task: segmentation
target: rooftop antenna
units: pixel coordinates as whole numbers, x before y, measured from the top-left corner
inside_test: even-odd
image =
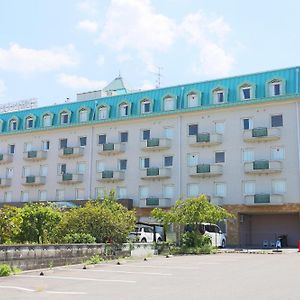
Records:
[[[157,72],[152,72],[153,74],[157,76],[155,83],[156,83],[155,87],[158,88],[160,88],[161,84],[161,78],[162,76],[161,71],[163,68],[159,66],[156,66],[157,70]]]

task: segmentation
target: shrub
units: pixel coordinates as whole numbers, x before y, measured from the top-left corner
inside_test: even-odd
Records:
[[[95,236],[94,238],[91,234],[85,233],[71,233],[73,234],[68,234],[63,238],[63,242],[69,244],[81,244],[79,243],[86,244],[95,243],[96,241]]]
[[[102,262],[103,260],[103,258],[102,257],[98,255],[93,255],[95,256],[91,256],[86,262],[86,264],[98,264]]]
[[[0,267],[0,277],[9,276],[12,272],[12,271],[11,267],[5,264],[1,264]]]
[[[182,235],[181,239],[181,243],[183,247],[201,247],[205,245],[210,245],[211,243],[210,237],[206,235],[201,234],[199,231],[192,231],[190,232],[186,232],[183,234]]]

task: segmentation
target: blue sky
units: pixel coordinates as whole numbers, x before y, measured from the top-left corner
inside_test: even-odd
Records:
[[[77,92],[100,89],[117,76],[119,72],[134,89],[147,89],[155,87],[157,66],[162,67],[161,85],[166,86],[292,66],[299,65],[300,49],[300,28],[298,24],[300,5],[299,0],[273,1],[253,0],[249,2],[234,0],[218,1],[212,0],[48,0],[0,0],[0,103],[4,103],[36,97],[40,106],[63,102],[67,96],[74,100]]]

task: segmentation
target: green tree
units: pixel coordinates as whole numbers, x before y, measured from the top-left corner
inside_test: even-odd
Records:
[[[136,220],[134,211],[129,211],[122,205],[116,202],[115,196],[112,191],[103,201],[98,200],[86,202],[85,207],[75,208],[65,212],[64,217],[61,221],[60,226],[60,237],[63,237],[68,234],[82,233],[89,234],[97,239],[95,241],[99,243],[104,242],[121,243],[126,241],[129,232],[133,230]]]
[[[57,208],[52,205],[39,203],[33,204],[27,204],[21,209],[22,223],[20,228],[21,230],[17,238],[19,242],[40,243],[46,243],[51,242],[56,235],[57,231],[57,227],[59,223],[62,218],[62,214],[61,210]]]
[[[0,243],[9,243],[15,241],[17,235],[20,233],[21,229],[22,218],[21,213],[21,209],[13,206],[4,206],[4,207],[0,209]]]

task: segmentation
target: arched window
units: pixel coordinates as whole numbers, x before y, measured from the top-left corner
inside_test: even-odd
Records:
[[[43,127],[50,127],[52,124],[52,116],[49,114],[47,113],[43,115]]]
[[[9,127],[10,131],[14,131],[17,130],[17,125],[18,123],[16,119],[11,119],[9,123]]]
[[[225,90],[222,88],[219,87],[213,90],[213,103],[216,104],[221,104],[226,102],[226,97]]]
[[[175,109],[175,101],[174,97],[170,96],[165,96],[167,97],[164,97],[163,101],[164,107],[164,111],[171,111]]]
[[[88,110],[84,108],[82,108],[81,110],[80,108],[79,115],[79,122],[87,122],[88,120]]]
[[[254,94],[253,87],[252,85],[248,83],[245,83],[241,85],[239,89],[239,96],[241,100],[249,100],[254,98]]]
[[[145,100],[142,100],[140,106],[141,104],[141,113],[143,114],[150,113],[151,111],[151,101],[147,99],[143,99]]]
[[[268,96],[279,96],[284,94],[284,87],[283,80],[279,79],[274,79],[268,82]]]
[[[122,102],[119,106],[119,115],[122,117],[128,116],[129,114],[129,104],[125,102],[123,104]]]
[[[187,96],[187,99],[188,107],[195,107],[199,106],[199,98],[198,94],[194,92],[190,92]]]
[[[105,105],[101,105],[98,109],[98,119],[101,120],[107,119],[109,114],[109,110],[107,106]]]
[[[33,117],[30,116],[26,118],[25,123],[25,128],[28,129],[32,129],[34,126],[34,121]]]
[[[61,111],[60,118],[60,123],[63,124],[67,124],[71,121],[70,120],[69,112],[65,111],[63,111],[62,113]]]

